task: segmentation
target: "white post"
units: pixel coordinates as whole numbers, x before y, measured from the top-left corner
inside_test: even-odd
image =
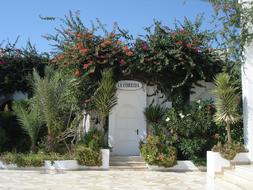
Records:
[[[243,113],[244,133],[244,140],[246,148],[249,150],[249,158],[252,162],[253,160],[253,41],[250,45],[249,43],[245,48],[244,56],[245,60],[243,64],[242,65],[242,74],[241,72],[242,78],[242,85],[243,97],[242,95],[243,101]],[[250,29],[251,33],[253,27],[249,24]],[[242,0],[245,1],[253,1],[251,0]]]
[[[245,52],[245,61],[242,65],[242,80],[243,100],[243,113],[244,133],[244,139],[246,147],[249,151],[249,157],[252,162],[253,160],[253,44],[249,45],[251,46],[246,47]]]

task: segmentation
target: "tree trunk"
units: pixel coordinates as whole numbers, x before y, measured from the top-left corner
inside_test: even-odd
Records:
[[[226,129],[227,133],[227,137],[228,143],[232,144],[230,143],[232,143],[231,132],[230,124],[227,124]]]

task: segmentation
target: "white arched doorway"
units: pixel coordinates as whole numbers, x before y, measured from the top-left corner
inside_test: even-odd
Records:
[[[146,120],[143,112],[146,106],[146,91],[145,86],[135,81],[124,81],[123,80],[124,84],[130,84],[122,88],[118,87],[117,93],[118,101],[117,105],[113,109],[109,117],[109,143],[112,147],[112,155],[139,155],[139,144],[142,139],[146,136]],[[134,84],[139,84],[137,88]]]

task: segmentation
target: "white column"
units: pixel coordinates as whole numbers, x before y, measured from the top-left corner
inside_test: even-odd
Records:
[[[244,133],[244,140],[246,148],[249,150],[249,158],[252,162],[253,160],[253,41],[252,43],[246,46],[245,49],[244,55],[245,57],[244,62],[242,65],[242,74],[241,72],[242,78],[242,85],[243,97],[242,95],[243,101],[243,113]],[[249,22],[249,31],[252,32],[253,27]],[[253,0],[241,0],[238,2],[248,2],[253,1]],[[249,5],[244,5],[247,6]]]
[[[246,147],[249,151],[250,160],[253,161],[253,43],[245,49],[245,61],[242,65],[242,80],[243,100],[243,112],[244,132],[244,139]]]

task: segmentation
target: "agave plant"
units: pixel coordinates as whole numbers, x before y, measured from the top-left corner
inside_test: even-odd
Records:
[[[217,124],[222,124],[226,126],[227,136],[228,143],[232,143],[231,133],[231,129],[230,128],[231,124],[234,124],[240,120],[240,115],[238,112],[238,99],[237,92],[238,88],[232,85],[230,80],[230,76],[226,73],[221,73],[216,76],[215,81],[215,88],[213,92],[215,96],[215,106],[217,111],[216,112],[214,116],[214,119]]]
[[[39,108],[38,106],[33,104],[30,101],[30,105],[27,101],[22,100],[24,101],[20,101],[14,102],[13,107],[13,109],[23,130],[27,133],[30,138],[31,142],[31,151],[34,152],[36,148],[36,143],[38,138],[38,134],[40,129],[43,124],[43,123],[39,115]]]
[[[99,83],[99,87],[96,91],[93,99],[95,107],[102,122],[102,126],[103,124],[105,134],[107,133],[108,129],[108,118],[110,113],[112,109],[117,103],[116,88],[116,84],[112,77],[113,75],[113,73],[111,69],[107,69],[102,72],[102,77]]]
[[[155,105],[151,104],[145,109],[144,114],[148,122],[152,124],[159,122],[161,120],[165,113],[165,108],[164,108],[159,105]]]

